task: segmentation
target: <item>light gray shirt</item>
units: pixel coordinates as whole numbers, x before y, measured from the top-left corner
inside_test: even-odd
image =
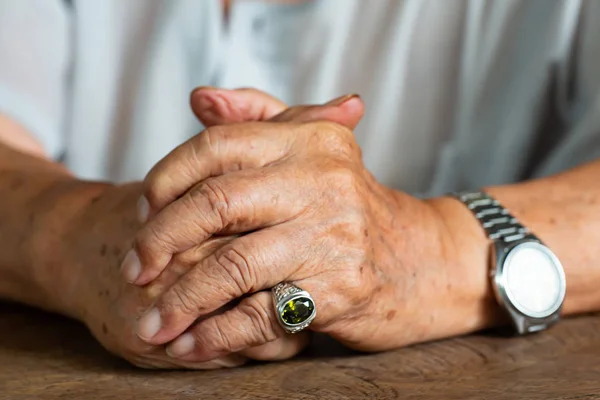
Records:
[[[152,165],[177,145],[203,129],[189,110],[189,93],[195,86],[256,87],[281,98],[289,104],[323,102],[345,93],[360,93],[367,106],[367,114],[355,132],[367,166],[382,183],[417,194],[430,195],[551,174],[600,156],[600,0],[316,0],[294,5],[241,0],[234,2],[227,24],[219,0],[0,0],[0,110],[27,127],[53,157],[61,157],[66,165],[82,178],[121,181],[142,178]]]

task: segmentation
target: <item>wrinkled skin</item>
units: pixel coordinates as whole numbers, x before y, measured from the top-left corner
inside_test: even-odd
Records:
[[[148,368],[172,368],[176,367],[205,368],[240,365],[245,361],[245,357],[237,355],[207,363],[192,363],[178,362],[167,357],[162,346],[154,346],[146,344],[135,335],[136,322],[141,312],[146,308],[175,281],[213,249],[229,239],[212,239],[197,247],[177,256],[160,277],[151,284],[144,287],[135,287],[125,284],[120,276],[119,267],[124,251],[139,226],[135,216],[135,204],[140,191],[140,184],[135,184],[107,190],[92,204],[80,213],[76,220],[80,225],[73,225],[63,241],[70,249],[61,252],[61,261],[72,265],[70,282],[71,298],[77,299],[74,303],[75,313],[88,327],[101,344],[113,353],[126,359],[136,365]],[[77,234],[83,230],[95,236]],[[101,257],[89,257],[89,254],[99,255]]]
[[[207,361],[286,337],[275,316],[268,289],[282,281],[291,281],[311,293],[319,311],[310,329],[329,334],[347,345],[360,350],[384,350],[424,340],[452,335],[476,327],[480,322],[474,309],[483,296],[478,286],[485,281],[485,273],[470,274],[456,258],[456,252],[442,208],[436,200],[424,201],[380,185],[365,168],[351,130],[361,118],[364,108],[359,98],[339,98],[335,108],[346,115],[346,121],[296,120],[292,122],[246,123],[210,128],[173,151],[150,172],[143,184],[149,219],[136,238],[131,262],[123,266],[128,271],[139,261],[142,273],[126,276],[138,286],[153,281],[176,255],[219,234],[246,233],[220,248],[184,275],[163,294],[140,321],[137,332],[148,344],[169,344],[166,351],[175,358],[188,361]],[[195,109],[198,114],[211,103],[214,114],[231,108],[222,95],[207,101],[212,94],[200,93]],[[242,296],[241,302],[230,310],[207,318],[215,310]],[[457,318],[466,318],[465,324],[455,324]],[[206,319],[192,326],[199,316]]]
[[[59,281],[65,283],[64,292],[70,303],[69,314],[83,321],[103,346],[113,353],[128,360],[136,365],[147,368],[184,368],[207,369],[242,365],[248,358],[263,360],[276,360],[288,358],[298,353],[308,342],[308,334],[287,336],[262,346],[249,347],[240,352],[206,362],[186,361],[167,356],[163,345],[148,345],[135,334],[139,317],[174,283],[189,270],[215,251],[232,240],[235,236],[214,237],[179,254],[172,259],[157,279],[147,285],[139,287],[128,284],[122,279],[119,267],[137,232],[141,226],[137,219],[136,204],[142,192],[141,183],[119,186],[109,186],[89,203],[82,206],[73,219],[62,240],[55,241],[62,247],[46,253],[55,256],[46,262],[69,265],[68,274]],[[237,122],[246,118],[267,118],[258,114],[264,111],[268,116],[280,119],[336,117],[330,110],[315,110],[302,107],[288,110],[285,114],[276,115],[287,108],[282,103],[260,102],[253,103],[273,107],[265,110],[248,110],[251,114],[222,115],[209,112],[198,115],[207,126]],[[231,306],[224,305],[214,313],[220,314]],[[69,204],[68,198],[59,204]],[[70,194],[78,199],[78,192]],[[256,96],[252,90],[247,95]]]

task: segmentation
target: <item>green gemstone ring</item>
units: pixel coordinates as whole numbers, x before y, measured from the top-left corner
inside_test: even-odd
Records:
[[[288,282],[284,282],[273,287],[272,291],[276,315],[280,324],[286,332],[291,333],[299,332],[309,326],[316,316],[316,309],[314,301],[308,292],[303,290],[297,286]]]

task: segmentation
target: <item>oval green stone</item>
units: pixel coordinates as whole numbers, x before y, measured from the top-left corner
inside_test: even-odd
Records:
[[[300,324],[308,319],[312,314],[314,310],[314,303],[309,299],[305,297],[301,297],[289,301],[286,303],[281,313],[281,317],[283,321],[287,324],[291,325],[295,325]]]

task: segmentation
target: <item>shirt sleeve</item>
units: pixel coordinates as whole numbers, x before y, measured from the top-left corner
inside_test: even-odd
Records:
[[[64,150],[64,134],[65,114],[67,107],[67,84],[70,61],[70,12],[66,2],[59,0],[0,0],[0,113],[6,115],[22,125],[39,140],[49,155],[56,159]]]
[[[564,106],[556,108],[558,117],[554,118],[562,125],[561,131],[554,145],[535,171],[534,176],[543,176],[553,174],[600,158],[600,2],[592,0],[583,1],[582,15],[580,19],[580,29],[571,59],[571,78],[566,82],[558,82],[557,86],[563,86],[564,90],[556,90],[568,99],[555,98],[552,103]]]

